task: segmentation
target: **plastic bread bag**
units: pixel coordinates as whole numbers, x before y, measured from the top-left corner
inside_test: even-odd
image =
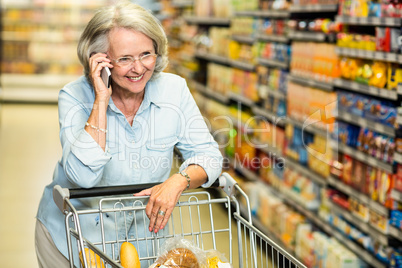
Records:
[[[165,242],[161,248],[159,256],[154,264],[149,267],[150,268],[158,267],[162,268],[166,267],[187,268],[208,268],[206,254],[203,250],[193,245],[191,241],[185,239],[179,236],[178,237],[174,237],[167,240]]]
[[[211,250],[206,251],[207,262],[208,264],[208,268],[232,268],[232,266],[229,262],[225,257],[224,254],[223,254],[218,251],[213,249]]]

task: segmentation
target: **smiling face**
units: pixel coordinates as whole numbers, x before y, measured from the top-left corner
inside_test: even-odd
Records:
[[[155,51],[152,39],[142,33],[136,31],[123,28],[114,28],[109,34],[110,46],[107,54],[110,59],[115,60],[124,57],[132,57],[136,59],[148,54],[154,54]],[[125,94],[130,92],[136,94],[143,94],[146,84],[151,78],[155,67],[155,63],[145,66],[138,60],[126,66],[119,66],[119,64],[114,61],[110,62],[115,67],[111,69],[113,84],[113,91],[123,91]]]

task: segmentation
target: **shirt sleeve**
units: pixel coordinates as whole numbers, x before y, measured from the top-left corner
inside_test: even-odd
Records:
[[[93,101],[88,100],[88,102],[79,101],[66,91],[62,89],[59,95],[59,110],[60,138],[63,150],[62,161],[63,169],[68,179],[79,187],[86,188],[94,187],[101,180],[104,166],[110,161],[111,156],[108,152],[108,147],[104,152],[97,142],[85,131],[84,127],[92,109]]]
[[[195,164],[200,166],[204,169],[208,176],[208,181],[201,186],[208,187],[213,184],[222,172],[222,166],[223,158],[217,143],[212,136],[199,109],[186,84],[183,78],[183,84],[182,97],[180,107],[185,124],[180,126],[179,142],[177,145],[185,160],[181,166],[180,171],[185,169],[189,165]]]

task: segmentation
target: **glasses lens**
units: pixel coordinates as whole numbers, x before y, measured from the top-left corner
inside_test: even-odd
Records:
[[[135,60],[131,57],[123,57],[119,58],[116,62],[119,66],[126,66],[132,63]]]
[[[156,55],[154,54],[149,54],[142,56],[140,59],[141,63],[147,66],[151,65],[155,62],[156,58]]]

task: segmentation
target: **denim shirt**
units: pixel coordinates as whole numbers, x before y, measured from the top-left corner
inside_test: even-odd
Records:
[[[84,76],[66,85],[59,93],[59,110],[60,138],[63,150],[62,156],[55,169],[52,183],[45,187],[36,217],[46,226],[56,245],[63,255],[68,256],[64,216],[54,203],[52,193],[53,185],[58,185],[68,188],[88,188],[98,186],[137,184],[156,182],[162,182],[168,178],[171,170],[174,145],[180,150],[185,161],[180,167],[181,171],[191,164],[197,164],[205,170],[208,176],[208,180],[202,187],[208,187],[220,175],[222,166],[222,157],[217,144],[213,139],[188,88],[184,79],[172,74],[160,73],[157,77],[147,83],[144,98],[131,127],[124,115],[114,104],[111,97],[107,111],[107,131],[106,147],[105,152],[84,129],[86,123],[91,112],[95,96],[93,88]],[[99,216],[90,215],[80,218],[83,234],[89,239],[99,240]],[[73,204],[80,209],[85,209],[98,206],[96,198],[92,199],[72,199]],[[127,218],[128,223],[132,223],[133,219]],[[122,221],[118,224],[124,225]]]

